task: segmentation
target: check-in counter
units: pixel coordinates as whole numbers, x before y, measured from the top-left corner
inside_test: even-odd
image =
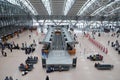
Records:
[[[71,55],[75,55],[76,53],[76,49],[71,49],[73,50],[68,50],[68,53]]]

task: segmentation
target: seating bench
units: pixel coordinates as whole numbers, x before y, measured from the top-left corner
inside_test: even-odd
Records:
[[[20,71],[32,71],[33,69],[33,65],[28,65],[28,69],[25,68],[25,65],[20,65],[19,68]]]
[[[95,67],[99,70],[109,70],[113,69],[114,66],[110,64],[103,64],[95,63]]]

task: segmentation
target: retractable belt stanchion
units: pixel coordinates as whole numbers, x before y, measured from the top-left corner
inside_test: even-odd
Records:
[[[108,53],[108,49],[106,48],[104,47],[106,46],[104,46],[95,40],[93,39],[89,36],[87,37],[89,37],[88,40],[101,50],[103,52],[107,54]]]

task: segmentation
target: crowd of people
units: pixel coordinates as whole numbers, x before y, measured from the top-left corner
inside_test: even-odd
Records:
[[[20,49],[19,45],[14,43],[15,42],[12,43],[6,43],[2,44],[1,42],[1,50],[2,56],[7,57],[7,52],[5,50],[6,48],[10,50],[11,53],[13,50],[14,49]]]
[[[35,47],[36,45],[35,40],[33,40],[33,44],[29,44],[31,45],[27,47],[27,43],[25,42],[26,43],[22,43],[22,47],[20,47],[18,43],[16,45],[14,41],[11,43],[5,42],[7,43],[2,44],[4,43],[0,43],[1,52],[2,56],[7,57],[7,53],[5,49],[9,49],[11,53],[14,49],[21,50],[25,50],[25,54],[29,54],[34,52],[35,51]]]

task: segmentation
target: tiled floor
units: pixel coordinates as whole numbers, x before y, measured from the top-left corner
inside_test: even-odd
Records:
[[[120,80],[120,55],[111,47],[107,45],[107,41],[109,40],[113,41],[117,39],[120,41],[120,38],[112,37],[111,37],[107,34],[102,34],[102,37],[97,37],[97,34],[95,37],[97,41],[98,41],[108,48],[109,53],[107,54],[106,54],[102,52],[95,46],[86,39],[88,38],[83,37],[81,33],[77,33],[78,38],[77,39],[79,42],[80,43],[76,45],[77,52],[75,56],[77,56],[77,67],[74,69],[69,70],[71,71],[64,72],[60,72],[46,73],[45,69],[42,68],[41,61],[41,51],[42,45],[38,44],[37,44],[36,49],[36,50],[33,54],[29,54],[31,55],[38,56],[39,60],[39,62],[38,63],[34,65],[34,67],[33,71],[29,72],[26,76],[22,76],[20,71],[18,69],[18,65],[19,67],[20,63],[24,63],[28,55],[25,55],[24,51],[18,50],[13,50],[12,54],[9,50],[6,49],[5,51],[9,54],[8,55],[7,57],[2,57],[4,56],[0,55],[0,80],[5,80],[3,79],[7,76],[12,76],[14,80],[16,79],[21,80],[45,80],[46,75],[49,75],[50,80]],[[15,43],[18,43],[21,47],[21,43],[26,42],[27,42],[27,46],[28,45],[33,42],[33,39],[35,39],[37,43],[40,41],[42,40],[45,35],[43,34],[36,35],[36,31],[35,31],[32,33],[28,31],[21,33],[19,38],[16,37],[8,41],[10,42],[15,41]],[[107,63],[115,65],[113,70],[108,70],[104,71],[98,70],[95,68],[94,67],[94,62],[87,60],[87,56],[88,56],[91,54],[95,54],[97,53],[102,54],[104,57],[103,61],[99,63]],[[30,40],[28,34],[31,34],[32,36]]]

